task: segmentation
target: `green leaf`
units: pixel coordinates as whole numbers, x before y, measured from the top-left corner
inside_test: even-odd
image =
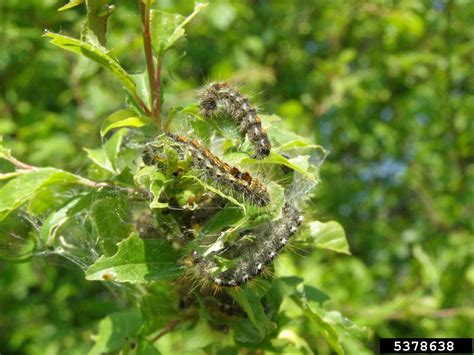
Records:
[[[152,209],[166,208],[170,205],[167,203],[159,202],[160,195],[161,195],[165,188],[164,184],[160,185],[160,181],[153,181],[149,189],[153,196],[153,200],[150,203],[149,207]]]
[[[314,353],[308,343],[304,338],[299,335],[301,332],[296,329],[290,329],[286,328],[281,330],[278,335],[278,340],[282,340],[288,342],[287,346],[279,352],[284,353],[289,353],[304,354],[313,355]]]
[[[122,194],[118,194],[114,192],[104,190],[96,193],[95,192],[94,201],[91,206],[91,214],[98,236],[100,242],[106,255],[113,255],[117,250],[117,243],[125,239],[130,233],[130,226],[126,223],[129,219],[130,209],[130,203]]]
[[[11,153],[10,149],[5,148],[2,143],[3,141],[3,136],[0,136],[0,158],[8,160],[10,157],[11,159]]]
[[[283,165],[289,168],[302,174],[308,178],[313,181],[318,181],[314,174],[308,171],[308,165],[307,161],[309,157],[305,159],[300,159],[291,161],[279,154],[272,151],[269,156],[262,160],[256,160],[252,158],[246,158],[242,160],[242,163],[255,164],[274,164]]]
[[[229,227],[236,226],[244,218],[244,214],[241,209],[237,209],[233,206],[228,204],[221,210],[210,219],[204,226],[201,231],[202,235],[207,235],[215,233]]]
[[[184,35],[184,29],[178,29],[179,24],[184,20],[184,16],[178,14],[174,14],[161,11],[157,10],[151,10],[150,19],[151,32],[152,44],[153,49],[158,55],[162,55],[174,42],[171,42],[171,38],[177,30],[180,36],[175,35],[176,39]]]
[[[107,158],[116,172],[120,172],[120,171],[117,165],[117,159],[123,139],[128,130],[125,129],[120,129],[104,144],[103,148],[106,154]]]
[[[183,178],[193,180],[197,182],[207,190],[211,191],[220,196],[228,200],[234,204],[240,207],[244,212],[245,214],[246,209],[244,205],[233,197],[210,185],[204,181],[194,176],[190,175],[184,175]]]
[[[136,350],[136,354],[139,355],[159,355],[161,354],[159,350],[150,342],[146,340],[142,339],[138,340],[138,345]]]
[[[154,167],[150,166],[146,166],[142,168],[135,174],[134,179],[137,185],[144,187],[152,193],[153,199],[150,204],[150,208],[154,209],[161,208],[167,208],[169,203],[164,203],[159,201],[160,195],[165,190],[167,180],[163,173],[157,171]]]
[[[117,253],[111,257],[100,257],[86,272],[86,280],[112,280],[116,282],[143,283],[168,278],[173,278],[179,275],[182,269],[178,264],[178,256],[169,243],[157,240],[144,240],[132,233],[130,237],[119,243],[119,247]]]
[[[309,285],[303,285],[303,286],[299,288],[300,295],[306,299],[310,304],[315,304],[320,306],[326,301],[330,299],[329,296],[320,290]]]
[[[151,98],[149,81],[149,77],[147,71],[142,72],[144,73],[134,74],[130,74],[131,79],[132,78],[136,85],[136,91],[138,95],[144,103],[146,103],[150,108],[151,104]]]
[[[150,15],[152,43],[153,49],[158,56],[161,56],[177,42],[180,38],[184,37],[185,33],[184,26],[189,22],[203,9],[209,4],[196,2],[193,13],[186,18],[179,14],[173,14],[157,10],[152,10]]]
[[[118,312],[109,315],[100,321],[98,334],[94,336],[95,344],[89,353],[90,355],[103,354],[112,352],[120,349],[126,345],[130,344],[134,336],[135,336],[141,325],[141,316],[140,311],[135,311]]]
[[[179,310],[179,297],[175,289],[171,288],[168,280],[154,282],[153,284],[149,285],[147,294],[141,297],[140,304],[140,309],[142,313],[143,321],[143,327],[141,333],[146,334],[154,333],[158,329],[165,327],[171,318],[174,317]]]
[[[54,168],[41,168],[26,172],[23,174],[7,182],[0,190],[0,220],[4,219],[9,213],[22,205],[36,194],[40,190],[54,184],[68,184],[80,182],[80,177],[70,173]]]
[[[117,172],[115,170],[108,158],[106,153],[105,152],[102,148],[95,149],[91,149],[83,148],[86,152],[89,159],[90,159],[96,164],[102,168],[114,174]]]
[[[335,311],[326,311],[321,307],[322,303],[330,298],[321,291],[308,285],[299,285],[296,292],[291,295],[291,299],[300,307],[306,317],[311,320],[315,326],[321,333],[335,351],[339,354],[345,354],[341,344],[345,338],[353,339],[357,338],[367,342],[368,332],[367,328],[358,326],[345,317],[339,312]]]
[[[52,38],[51,43],[59,47],[69,51],[86,57],[94,61],[111,71],[111,72],[123,85],[127,91],[131,94],[133,98],[137,98],[135,83],[129,74],[119,64],[116,59],[106,53],[100,48],[89,43],[69,37],[49,32],[47,32],[44,36]]]
[[[88,157],[95,163],[99,166],[108,171],[114,174],[119,174],[121,170],[117,163],[117,157],[120,151],[120,147],[122,143],[124,135],[127,133],[127,129],[120,129],[100,148],[95,149],[91,149],[83,148],[87,153]]]
[[[59,8],[58,11],[64,11],[77,6],[83,3],[85,1],[83,0],[70,0],[67,4]]]
[[[92,31],[99,41],[100,45],[105,46],[106,44],[107,20],[110,15],[115,8],[115,6],[107,4],[107,0],[86,0],[87,12],[87,20],[88,28]]]
[[[324,314],[324,318],[327,322],[332,324],[338,331],[340,336],[343,340],[346,338],[352,339],[356,338],[361,340],[367,342],[369,335],[368,327],[360,326],[352,322],[351,320],[344,316],[338,311],[326,311]]]
[[[316,221],[308,222],[308,229],[302,236],[303,240],[309,241],[313,245],[319,248],[332,250],[338,252],[346,254],[350,254],[349,247],[344,230],[341,225],[334,221],[325,222]]]
[[[106,118],[101,127],[100,133],[103,138],[110,130],[117,128],[124,127],[141,127],[151,123],[150,119],[146,117],[138,115],[134,110],[130,109],[123,109],[113,113]]]
[[[246,287],[242,289],[232,289],[230,292],[232,296],[239,304],[246,313],[253,326],[259,335],[259,341],[263,340],[265,336],[275,330],[277,326],[267,316],[260,300],[266,292],[269,286],[269,284],[263,281],[260,281],[265,284],[259,288],[252,288]],[[243,341],[245,339],[239,338],[237,333],[236,337],[239,341]]]
[[[285,277],[275,278],[272,283],[270,288],[266,296],[267,301],[271,307],[274,311],[278,311],[286,295],[293,293],[297,286],[304,281],[301,277],[291,276],[289,277]]]
[[[342,355],[345,353],[340,342],[340,339],[338,331],[334,325],[329,321],[324,318],[324,310],[312,307],[305,298],[301,298],[300,296],[296,295],[292,295],[291,297],[296,304],[300,307],[304,315],[311,321],[337,354]]]
[[[71,217],[69,213],[77,204],[80,200],[80,198],[75,198],[58,210],[50,214],[43,224],[40,231],[40,239],[46,246],[51,247],[53,244],[56,237],[56,234],[60,227]]]

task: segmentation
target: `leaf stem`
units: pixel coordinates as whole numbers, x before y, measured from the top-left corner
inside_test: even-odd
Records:
[[[32,170],[37,169],[37,168],[33,166],[22,162],[18,160],[12,156],[10,155],[8,155],[3,158],[5,159],[17,167],[17,168],[25,170]]]
[[[141,200],[147,200],[151,198],[150,193],[146,190],[141,188],[125,187],[113,184],[106,182],[97,182],[81,176],[75,175],[77,178],[77,183],[84,186],[95,188],[95,189],[106,188],[116,189],[116,190],[125,192],[134,198]],[[17,168],[15,172],[6,173],[0,174],[0,180],[5,180],[16,177],[16,176],[33,171],[37,171],[41,168],[39,167],[27,164],[18,160],[10,155],[6,156],[2,157],[12,163]]]
[[[152,111],[150,111],[150,110],[143,101],[138,95],[139,94],[133,93],[133,97],[138,103],[143,110],[145,114],[151,117],[152,117]]]
[[[162,57],[159,57],[157,62],[156,71],[155,87],[156,91],[153,104],[153,112],[157,114],[158,116],[158,123],[160,123],[161,103],[161,82],[162,62]]]
[[[152,117],[157,125],[161,127],[160,116],[160,91],[159,82],[160,72],[156,76],[155,71],[153,55],[151,42],[150,21],[150,11],[146,3],[146,0],[139,0],[143,33],[143,42],[146,62],[149,81],[151,100],[151,110]],[[161,64],[159,60],[158,67],[161,72]]]
[[[180,322],[181,321],[176,319],[171,321],[159,332],[159,333],[150,340],[152,344],[153,343],[157,341],[157,340],[166,334],[172,331]]]

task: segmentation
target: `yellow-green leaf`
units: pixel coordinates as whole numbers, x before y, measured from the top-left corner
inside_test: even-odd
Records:
[[[116,128],[125,127],[141,127],[152,122],[146,117],[138,115],[134,110],[130,109],[124,109],[115,112],[107,117],[103,123],[100,131],[102,138],[111,130]]]
[[[70,0],[67,4],[59,8],[58,11],[64,11],[77,6],[83,3],[85,1],[83,0]]]
[[[338,223],[334,221],[325,222],[325,223],[318,221],[313,221],[308,224],[309,230],[307,234],[307,240],[311,239],[311,244],[319,248],[327,249],[346,254],[350,254],[349,247],[343,227]]]
[[[161,279],[177,277],[182,270],[178,262],[179,257],[169,243],[163,241],[150,239],[142,239],[135,234],[131,234],[130,237],[118,244],[119,248],[116,254],[110,257],[101,256],[86,272],[86,280],[96,280],[135,283],[145,283]]]
[[[100,48],[89,43],[69,37],[49,32],[47,32],[44,36],[52,38],[51,39],[50,43],[69,51],[86,57],[94,61],[111,71],[111,72],[123,85],[128,92],[136,99],[136,85],[130,76],[115,58],[106,53]]]

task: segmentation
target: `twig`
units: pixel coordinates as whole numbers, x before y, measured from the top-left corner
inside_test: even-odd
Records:
[[[147,70],[148,74],[152,109],[152,116],[158,126],[161,126],[160,119],[160,112],[156,110],[161,105],[156,102],[160,100],[159,93],[160,90],[157,84],[158,77],[155,75],[155,71],[152,48],[151,42],[150,23],[150,11],[145,2],[147,0],[139,0],[140,2],[141,17],[143,32],[143,37],[145,57],[147,66]]]
[[[8,155],[3,158],[7,160],[17,167],[17,168],[25,170],[34,170],[38,168],[25,163],[24,163],[18,160],[12,156],[10,155]]]
[[[78,177],[77,182],[81,185],[98,189],[103,188],[109,188],[118,190],[123,191],[132,196],[138,199],[149,199],[151,196],[149,192],[145,189],[139,188],[124,187],[106,182],[97,182],[81,176],[74,175]],[[12,178],[24,173],[31,171],[35,171],[40,169],[40,167],[35,166],[27,164],[18,160],[12,156],[8,155],[2,158],[7,160],[17,167],[16,171],[7,173],[0,174],[0,180],[4,180]]]
[[[152,343],[153,343],[166,334],[172,331],[181,321],[179,320],[172,320],[155,336],[149,341]]]
[[[155,81],[156,96],[154,97],[153,108],[153,112],[157,115],[159,124],[161,120],[161,81],[162,63],[162,59],[160,56],[158,59],[156,70],[156,83]]]
[[[97,182],[84,177],[80,177],[78,181],[82,185],[98,189],[103,188],[110,188],[126,192],[126,193],[139,199],[148,199],[151,197],[149,192],[147,190],[140,188],[136,188],[124,187],[117,185],[105,182]]]
[[[144,113],[150,117],[152,117],[153,116],[151,111],[150,110],[143,101],[138,95],[139,94],[135,93],[134,92],[133,97],[137,102],[140,106],[144,112]]]

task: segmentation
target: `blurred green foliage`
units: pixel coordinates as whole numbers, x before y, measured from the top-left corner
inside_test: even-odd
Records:
[[[279,114],[290,129],[311,138],[331,151],[321,172],[322,182],[313,201],[314,213],[320,220],[335,219],[344,225],[353,256],[313,252],[310,257],[299,258],[300,270],[312,271],[298,277],[332,297],[325,308],[338,310],[357,324],[370,327],[372,334],[368,345],[348,339],[349,353],[370,353],[376,350],[378,337],[472,337],[474,271],[472,233],[474,166],[474,70],[472,65],[474,49],[474,5],[470,0],[396,1],[215,1],[188,26],[184,58],[179,50],[169,54],[163,75],[165,112],[176,105],[184,106],[194,101],[197,88],[214,79],[233,79],[252,91],[263,112]],[[120,84],[94,62],[59,50],[42,37],[45,29],[78,38],[87,14],[82,6],[63,12],[56,12],[65,2],[48,0],[33,3],[5,0],[0,5],[0,134],[16,158],[33,165],[52,166],[85,175],[88,158],[83,148],[96,149],[101,143],[99,131],[104,118],[124,105]],[[112,312],[126,309],[120,289],[108,290],[100,284],[86,281],[82,272],[63,259],[47,255],[22,264],[0,261],[0,353],[83,353],[92,347],[91,335],[97,331],[99,321]],[[110,18],[107,44],[126,70],[144,69],[138,4],[131,1],[115,1],[116,8]],[[193,12],[191,1],[158,1],[161,10],[186,14]],[[19,252],[6,226],[0,229],[3,253],[7,257]],[[14,233],[19,237],[38,222],[28,216],[18,215],[24,225]],[[315,336],[310,347],[321,353],[331,352],[327,344]],[[283,260],[276,265],[279,275],[292,275],[292,266]],[[66,189],[51,197],[63,202],[70,192]],[[12,171],[12,166],[0,159],[0,171]],[[105,319],[99,327],[108,327]]]

